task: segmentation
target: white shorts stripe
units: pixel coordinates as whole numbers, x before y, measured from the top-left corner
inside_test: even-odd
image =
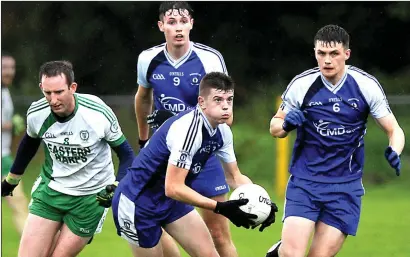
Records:
[[[135,212],[135,204],[123,194],[120,195],[120,200],[118,206],[118,223],[120,227],[120,233],[122,238],[126,239],[129,243],[139,246],[138,234],[137,233],[134,222]]]

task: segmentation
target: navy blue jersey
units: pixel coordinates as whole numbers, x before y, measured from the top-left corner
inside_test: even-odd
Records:
[[[199,88],[199,84],[203,76],[207,73],[216,71],[219,72],[227,73],[223,57],[217,50],[201,44],[191,42],[190,47],[188,52],[178,60],[173,60],[167,51],[165,43],[144,51],[139,55],[137,69],[139,85],[148,88],[153,88],[155,108],[160,110],[163,109],[169,110],[175,114],[189,109],[193,109],[197,103]]]
[[[302,110],[307,120],[302,127],[297,128],[297,136],[294,146],[290,168],[290,173],[297,177],[317,182],[334,183],[345,182],[361,178],[364,164],[364,136],[366,132],[366,124],[369,112],[375,118],[381,118],[391,113],[386,97],[380,84],[374,77],[353,66],[347,66],[345,74],[337,84],[333,85],[326,80],[317,68],[306,71],[293,79],[282,96],[283,102],[281,108],[286,113],[293,109],[298,109]]]
[[[150,198],[151,202],[158,203],[158,211],[165,210],[170,207],[165,203],[171,199],[165,197],[165,177],[168,164],[172,164],[180,168],[190,170],[185,183],[189,186],[196,177],[201,171],[208,159],[214,154],[218,156],[221,160],[228,163],[236,161],[236,159],[233,148],[233,138],[231,130],[226,124],[221,124],[214,130],[198,106],[195,108],[184,112],[167,120],[153,135],[149,140],[145,146],[136,157],[128,170],[128,174],[121,182],[122,193],[126,195],[129,199],[134,200],[142,193]]]

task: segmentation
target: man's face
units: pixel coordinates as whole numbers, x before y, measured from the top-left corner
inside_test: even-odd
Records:
[[[15,75],[15,61],[13,57],[8,56],[4,56],[3,58],[2,56],[2,67],[1,74],[2,76],[1,80],[3,84],[7,86],[11,85]]]
[[[336,43],[332,42],[331,44],[321,41],[317,41],[315,47],[315,56],[319,66],[320,70],[325,77],[329,80],[336,78],[340,75],[344,73],[345,64],[346,60],[350,58],[350,49],[345,49],[341,43]]]
[[[199,96],[199,104],[206,115],[210,121],[212,125],[222,124],[227,122],[232,115],[233,109],[234,90],[224,91],[216,89],[210,89],[210,92],[207,97]]]
[[[62,117],[70,115],[74,109],[75,105],[74,98],[73,94],[75,93],[77,86],[76,82],[68,86],[66,77],[63,73],[53,77],[46,77],[44,74],[41,80],[40,87],[50,106],[52,111],[56,114]]]
[[[193,26],[193,20],[189,13],[186,9],[179,9],[181,10],[173,9],[169,9],[165,14],[162,21],[158,21],[158,24],[160,31],[164,32],[166,41],[170,45],[178,47],[184,46],[184,45],[189,42],[189,37],[190,31]]]

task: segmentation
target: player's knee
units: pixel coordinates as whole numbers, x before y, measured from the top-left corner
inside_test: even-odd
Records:
[[[296,245],[288,244],[282,244],[279,249],[279,256],[284,257],[303,257],[305,252],[305,249],[302,249]]]
[[[322,245],[319,247],[314,247],[316,246],[311,247],[310,251],[309,252],[308,257],[331,257],[336,256],[340,248],[338,245],[330,244],[326,245]]]
[[[223,247],[226,245],[232,244],[231,243],[231,242],[229,234],[229,230],[218,224],[212,223],[214,224],[209,224],[208,228],[210,232],[211,236],[216,247],[216,248]]]

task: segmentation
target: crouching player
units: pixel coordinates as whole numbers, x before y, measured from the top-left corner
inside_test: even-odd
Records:
[[[256,216],[242,211],[239,207],[247,203],[247,199],[219,202],[203,196],[191,188],[192,184],[209,158],[215,153],[222,161],[228,183],[233,189],[242,184],[252,183],[250,179],[241,173],[238,168],[233,147],[233,136],[229,126],[225,124],[232,114],[234,83],[230,77],[220,72],[211,72],[204,76],[199,87],[198,105],[192,110],[186,111],[169,119],[156,131],[136,158],[115,192],[113,200],[113,213],[118,235],[126,239],[130,244],[134,256],[157,257],[163,256],[162,247],[159,242],[162,232],[161,226],[185,249],[190,256],[207,257],[218,257],[219,255],[215,248],[210,233],[201,217],[193,206],[203,208],[225,216],[238,227],[242,226],[248,228],[254,224],[250,219]],[[261,230],[275,222],[276,205],[272,203],[272,209],[268,219],[261,225]]]

